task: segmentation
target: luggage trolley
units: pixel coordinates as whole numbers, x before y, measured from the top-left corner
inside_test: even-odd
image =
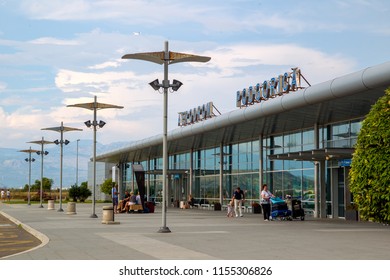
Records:
[[[271,215],[273,219],[288,220],[292,220],[291,214],[292,216],[292,210],[288,209],[288,205],[287,205],[286,201],[278,197],[273,197],[275,198],[270,198],[271,204]]]
[[[302,222],[305,218],[305,213],[303,208],[302,207],[302,201],[297,198],[293,198],[290,196],[286,196],[286,202],[289,210],[291,210],[292,214],[293,215],[291,215],[293,219],[298,219],[299,217]]]

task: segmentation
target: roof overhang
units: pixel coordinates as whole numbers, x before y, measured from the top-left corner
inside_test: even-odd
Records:
[[[218,147],[221,143],[225,144],[248,140],[258,139],[260,135],[264,137],[302,129],[312,129],[314,124],[323,125],[343,121],[362,118],[369,112],[372,105],[383,95],[386,88],[390,86],[390,61],[382,64],[375,66],[300,90],[286,94],[246,107],[229,112],[197,123],[172,130],[168,132],[168,153],[171,154],[187,152],[191,150]],[[124,162],[139,161],[162,156],[162,148],[163,136],[162,134],[131,143],[124,148],[98,155],[96,161],[113,162]]]

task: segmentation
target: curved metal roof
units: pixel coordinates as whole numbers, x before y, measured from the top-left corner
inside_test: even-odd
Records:
[[[267,136],[300,129],[312,128],[315,123],[322,125],[336,122],[364,117],[378,98],[384,95],[384,90],[390,86],[390,61],[379,65],[371,67],[293,92],[280,96],[209,119],[190,125],[177,128],[168,132],[168,153],[172,154],[189,151],[193,149],[208,148],[219,146],[221,142],[225,144],[245,140],[258,139],[259,135]],[[97,155],[97,161],[110,162],[142,161],[151,158],[162,156],[162,133],[155,136],[131,143],[126,147],[113,151]]]

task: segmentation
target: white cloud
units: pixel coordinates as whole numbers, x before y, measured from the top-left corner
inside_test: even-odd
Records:
[[[68,46],[76,46],[80,44],[78,41],[72,40],[63,40],[55,38],[49,37],[44,37],[29,41],[29,43],[33,44],[42,45],[51,45]]]
[[[212,100],[223,113],[235,109],[234,97],[236,91],[271,78],[287,71],[292,67],[298,66],[312,85],[351,72],[354,68],[354,62],[336,55],[330,55],[314,50],[291,44],[281,45],[238,44],[218,48],[201,54],[212,56],[211,62],[204,64],[192,63],[180,66],[171,67],[169,78],[181,80],[184,85],[177,93],[170,94],[169,101],[169,116],[170,130],[177,126],[177,112],[189,109]],[[108,110],[102,110],[99,114],[108,119],[111,124],[119,129],[110,133],[112,140],[125,138],[135,140],[160,133],[160,125],[159,121],[162,101],[160,95],[149,87],[148,83],[157,77],[161,77],[163,69],[159,72],[150,71],[146,74],[137,73],[137,67],[132,71],[122,71],[126,64],[122,64],[116,71],[96,72],[92,70],[86,72],[61,69],[56,75],[56,85],[62,91],[70,95],[78,93],[84,97],[70,97],[65,100],[64,104],[71,104],[91,102],[93,95],[98,95],[98,102],[126,106],[123,110],[112,113]],[[57,108],[52,113],[52,117],[60,117],[72,123],[89,116],[90,112],[85,112],[74,110],[69,115],[69,109]],[[148,127],[147,131],[141,127]]]
[[[123,61],[119,59],[117,60],[104,62],[104,63],[97,64],[93,66],[87,67],[90,69],[95,70],[99,70],[112,67],[112,68],[116,68],[120,66]]]

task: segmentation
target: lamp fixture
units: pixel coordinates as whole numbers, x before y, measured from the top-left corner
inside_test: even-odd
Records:
[[[89,128],[93,125],[92,124],[90,120],[87,121],[83,123]]]
[[[155,80],[149,83],[149,84],[153,89],[157,91],[158,90],[160,89],[161,85],[160,83],[159,85],[159,81],[160,80],[156,79]]]
[[[177,91],[183,84],[183,83],[179,81],[174,79],[173,81],[173,85],[172,83],[171,87],[173,91]]]
[[[98,124],[99,127],[102,128],[103,128],[106,123],[107,122],[105,122],[101,120],[100,120]]]

